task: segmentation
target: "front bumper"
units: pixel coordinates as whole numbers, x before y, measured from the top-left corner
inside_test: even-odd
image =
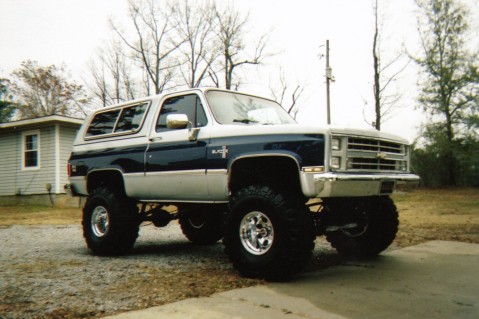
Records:
[[[367,196],[388,195],[397,191],[411,191],[419,187],[420,177],[413,174],[358,174],[336,173],[309,173],[301,172],[301,183],[304,195],[311,198],[318,197],[352,197]]]

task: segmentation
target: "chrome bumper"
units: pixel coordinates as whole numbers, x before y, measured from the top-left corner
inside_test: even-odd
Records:
[[[322,174],[301,172],[301,183],[304,195],[308,197],[349,197],[368,196],[387,195],[399,191],[411,191],[419,187],[420,177],[413,174],[357,174],[335,173],[324,173]]]

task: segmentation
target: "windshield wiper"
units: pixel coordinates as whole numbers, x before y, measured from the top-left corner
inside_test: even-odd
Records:
[[[233,122],[248,124],[253,123],[258,123],[258,121],[247,119],[234,119]]]

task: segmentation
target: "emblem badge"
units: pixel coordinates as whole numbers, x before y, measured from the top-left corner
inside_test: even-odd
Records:
[[[227,159],[228,154],[228,150],[227,146],[222,146],[222,148],[221,149],[213,150],[212,149],[212,154],[215,155],[221,154],[221,158],[225,159],[226,157]]]
[[[376,155],[377,158],[380,159],[386,159],[386,155],[387,157],[386,153],[382,152],[378,152]]]

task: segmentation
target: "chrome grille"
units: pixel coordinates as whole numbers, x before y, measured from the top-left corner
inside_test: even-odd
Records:
[[[348,169],[365,170],[371,170],[394,171],[401,171],[406,169],[406,160],[399,160],[379,159],[373,158],[353,157],[348,158],[349,162]]]
[[[334,171],[365,172],[407,172],[409,169],[409,161],[408,146],[398,141],[375,138],[376,137],[333,135],[331,140],[336,140],[335,144],[336,148],[331,150],[330,168]]]
[[[362,138],[354,137],[348,137],[348,150],[378,152],[392,153],[396,154],[400,154],[404,153],[402,144],[391,142],[373,139]]]

